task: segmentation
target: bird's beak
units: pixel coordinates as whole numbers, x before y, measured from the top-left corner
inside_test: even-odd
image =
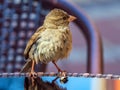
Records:
[[[75,16],[69,15],[68,21],[70,22],[75,20],[77,18]]]

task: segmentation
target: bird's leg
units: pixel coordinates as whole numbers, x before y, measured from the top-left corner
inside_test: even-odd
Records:
[[[67,76],[67,72],[60,69],[57,65],[55,61],[52,61],[52,62],[56,67],[58,70],[58,72],[60,72],[59,76],[60,78],[60,82],[65,83],[68,81]],[[53,81],[54,82],[57,78]]]
[[[32,67],[30,73],[30,77],[36,77],[37,74],[36,74],[34,70],[35,62],[36,61],[32,60]]]
[[[35,63],[33,59],[32,64],[31,72],[34,72],[34,65]]]
[[[34,86],[34,77],[35,79],[37,75],[34,70],[35,62],[36,61],[32,60],[32,66],[31,71],[29,75],[32,81],[32,86]]]
[[[58,72],[60,72],[62,76],[66,76],[66,71],[61,70],[58,66],[55,61],[52,61],[52,62],[55,66],[57,68]]]
[[[57,68],[58,72],[63,72],[58,66],[55,61],[52,61],[52,62],[55,66]]]

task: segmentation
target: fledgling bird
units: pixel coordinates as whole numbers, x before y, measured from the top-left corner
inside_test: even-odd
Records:
[[[69,23],[77,18],[73,16],[68,14],[68,13],[60,9],[56,9],[56,8],[52,10],[51,10],[45,18],[43,25],[37,29],[37,30],[32,36],[28,42],[26,47],[24,53],[25,58],[28,59],[26,63],[21,71],[22,72],[28,72],[30,69],[30,73],[32,74],[36,73],[34,71],[34,65],[39,63],[37,62],[39,62],[47,64],[47,62],[48,64],[51,60],[54,65],[55,65],[58,70],[58,72],[64,72],[57,66],[56,62],[60,59],[67,58],[71,50],[72,46],[72,36],[69,27]]]

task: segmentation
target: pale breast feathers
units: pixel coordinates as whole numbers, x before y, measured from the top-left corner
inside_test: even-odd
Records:
[[[46,29],[42,32],[41,32],[38,30],[31,38],[28,43],[29,43],[26,48],[24,53],[27,58],[30,57],[28,58],[33,59],[36,61],[37,64],[38,62],[39,61],[46,63],[49,62],[51,60],[56,60],[61,59],[67,57],[72,47],[71,42],[72,44],[72,39],[70,31],[68,30],[62,31],[64,30],[55,30],[53,29],[49,30]]]

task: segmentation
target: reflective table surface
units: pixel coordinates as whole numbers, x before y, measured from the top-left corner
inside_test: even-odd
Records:
[[[34,83],[33,87],[36,84],[37,89],[34,88],[33,90],[116,90],[113,87],[114,83],[112,83],[118,80],[115,80],[105,79],[99,78],[101,79],[96,78],[92,78],[80,77],[67,77],[67,82],[64,83],[60,81],[60,78],[58,78],[55,76],[44,76],[40,77],[37,77],[36,80],[33,81]],[[0,80],[0,90],[30,90],[32,89],[28,89],[32,87],[32,84],[30,84],[29,79],[26,77],[22,76],[20,77],[1,77]]]

